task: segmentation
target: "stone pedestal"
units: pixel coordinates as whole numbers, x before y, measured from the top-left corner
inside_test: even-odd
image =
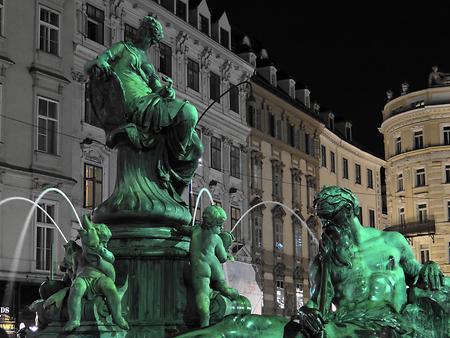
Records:
[[[117,274],[117,285],[123,285],[128,277],[128,288],[122,301],[125,317],[128,321],[130,328],[126,335],[127,338],[148,338],[171,337],[186,330],[195,324],[195,309],[193,305],[193,296],[187,289],[183,275],[189,261],[188,256],[190,239],[173,228],[165,227],[144,227],[140,225],[128,224],[124,225],[110,225],[113,235],[108,247],[114,254],[116,258],[115,266]]]
[[[51,323],[48,327],[41,331],[38,331],[34,333],[28,334],[27,337],[34,338],[126,338],[127,332],[122,330],[114,325],[100,325],[96,322],[89,322],[83,321],[78,329],[71,333],[66,333],[62,330],[65,323]]]

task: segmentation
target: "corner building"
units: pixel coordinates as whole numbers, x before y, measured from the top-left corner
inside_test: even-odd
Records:
[[[450,275],[450,91],[450,87],[433,87],[408,93],[405,85],[402,95],[395,98],[390,97],[383,110],[383,122],[379,130],[384,136],[386,164],[386,177],[388,216],[391,226],[386,229],[398,231],[407,237],[417,259],[423,263],[429,260],[437,262],[446,275]]]

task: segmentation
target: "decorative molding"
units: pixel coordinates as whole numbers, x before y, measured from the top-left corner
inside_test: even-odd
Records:
[[[232,62],[229,60],[225,60],[220,68],[221,73],[223,81],[229,81],[229,80],[231,73]]]
[[[285,277],[286,267],[284,263],[278,262],[280,263],[276,263],[276,265],[274,267],[274,276],[281,278],[283,278]]]

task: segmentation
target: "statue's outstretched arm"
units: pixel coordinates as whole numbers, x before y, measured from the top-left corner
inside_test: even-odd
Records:
[[[96,66],[100,68],[106,72],[111,72],[110,66],[113,62],[115,60],[121,57],[122,53],[124,49],[124,42],[119,42],[114,44],[108,49],[106,51],[99,55],[94,59],[90,61],[85,64],[85,73],[89,73],[91,71],[92,67]]]
[[[400,264],[404,271],[406,279],[407,285],[412,285],[415,281],[417,277],[421,267],[421,265],[416,259],[405,237],[399,233],[392,233],[392,236],[394,236],[394,240],[401,251]]]

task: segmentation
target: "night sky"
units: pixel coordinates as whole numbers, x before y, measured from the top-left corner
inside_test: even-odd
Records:
[[[226,11],[234,32],[243,32],[255,39],[268,51],[271,60],[277,68],[290,74],[298,83],[306,85],[311,91],[312,101],[316,100],[322,109],[330,109],[337,115],[344,117],[352,122],[354,139],[372,152],[383,158],[383,143],[382,136],[377,129],[381,123],[381,112],[386,101],[386,91],[391,88],[397,96],[401,90],[401,83],[405,81],[410,82],[410,91],[426,88],[431,66],[435,64],[439,66],[439,71],[450,73],[450,8],[431,7],[431,2],[421,2],[423,6],[409,5],[401,10],[392,11],[390,4],[372,6],[367,2],[361,2],[361,6],[351,6],[347,4],[339,6],[316,2],[292,1],[267,2],[246,0],[237,1],[206,0],[213,11]],[[276,8],[277,3],[284,4]]]

